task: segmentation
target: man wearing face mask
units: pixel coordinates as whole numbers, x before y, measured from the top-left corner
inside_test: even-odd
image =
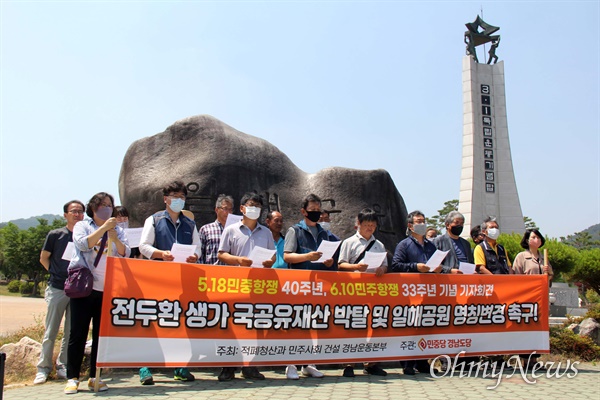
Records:
[[[425,216],[422,212],[416,210],[407,215],[407,233],[408,237],[400,242],[396,247],[392,262],[392,267],[391,272],[401,272],[426,273],[431,271],[426,264],[427,260],[435,253],[436,249],[434,244],[425,238],[427,228]],[[404,375],[415,375],[415,369],[420,372],[424,373],[429,371],[429,365],[426,360],[409,360],[400,362],[403,368]],[[440,273],[442,270],[442,265],[435,267],[431,272]]]
[[[273,236],[270,230],[257,222],[261,214],[263,204],[263,200],[261,196],[255,193],[250,192],[243,195],[240,203],[240,207],[243,217],[241,221],[230,225],[224,229],[220,242],[218,256],[220,261],[228,265],[249,267],[253,264],[253,260],[248,257],[255,246],[257,246],[271,250],[275,250]],[[256,367],[242,367],[242,376],[247,379],[261,380],[265,379],[264,375],[260,373]],[[218,377],[218,381],[228,381],[233,379],[235,375],[235,367],[223,367]],[[275,260],[275,255],[271,259],[261,262],[265,268],[271,268]]]
[[[199,255],[199,238],[195,222],[182,213],[187,195],[187,187],[180,181],[175,181],[162,189],[166,209],[152,215],[145,220],[140,242],[140,252],[149,259],[156,260],[173,261],[174,257],[170,251],[174,243],[190,245],[191,244],[196,246],[195,254],[186,259],[186,263],[196,263]],[[174,379],[184,381],[194,381],[195,377],[191,374],[187,368],[176,368],[174,374]],[[141,385],[153,385],[153,379],[149,369],[145,367],[139,370]]]
[[[340,241],[340,238],[336,235],[331,232],[331,225],[330,212],[327,210],[322,210],[320,218],[318,222],[319,225],[327,232],[329,241]],[[338,257],[334,257],[335,260]]]
[[[441,251],[448,251],[448,252],[442,263],[442,273],[463,274],[458,270],[460,262],[475,264],[469,242],[459,236],[463,230],[465,220],[463,215],[457,211],[451,211],[445,218],[446,233],[434,239],[433,242],[437,249]]]
[[[321,201],[320,197],[314,194],[310,194],[303,200],[301,211],[304,218],[297,224],[289,228],[285,237],[284,248],[284,259],[289,265],[291,269],[322,270],[337,270],[337,262],[332,258],[320,263],[314,263],[312,262],[320,259],[322,255],[317,249],[322,241],[331,241],[326,231],[322,228],[318,222],[321,217]],[[325,375],[316,368],[314,364],[302,366],[301,372],[303,375],[317,378],[321,378]],[[286,375],[287,379],[299,379],[296,365],[289,365],[286,369]]]
[[[481,274],[512,274],[514,273],[511,267],[511,263],[504,247],[497,243],[497,239],[500,234],[499,225],[494,217],[487,217],[481,227],[481,233],[485,235],[485,240],[480,243],[474,250],[474,256],[476,267],[476,271]]]

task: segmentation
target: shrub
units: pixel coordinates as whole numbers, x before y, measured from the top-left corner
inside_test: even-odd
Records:
[[[7,286],[8,291],[12,293],[16,293],[19,292],[20,288],[20,284],[21,282],[17,280],[12,280],[14,281],[9,282]]]
[[[589,304],[588,310],[584,318],[592,318],[599,322],[600,322],[600,303]]]
[[[567,329],[561,328],[551,328],[550,333],[550,351],[554,354],[560,354],[583,361],[589,361],[600,360],[600,346],[596,345],[592,339],[588,337],[582,337]]]
[[[596,291],[592,289],[588,289],[585,294],[585,297],[589,303],[600,303],[600,296]]]
[[[19,291],[22,294],[29,294],[33,293],[34,282],[21,281]]]

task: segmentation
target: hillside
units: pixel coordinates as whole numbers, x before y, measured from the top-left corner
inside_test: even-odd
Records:
[[[22,218],[5,222],[0,223],[0,228],[4,227],[10,222],[16,225],[19,229],[24,230],[38,225],[38,218],[42,218],[47,220],[51,224],[54,220],[58,218],[62,218],[62,216],[58,215],[49,214],[45,214],[40,216],[33,216],[26,219]]]

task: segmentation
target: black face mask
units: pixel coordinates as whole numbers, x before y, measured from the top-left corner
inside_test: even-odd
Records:
[[[458,236],[462,233],[463,229],[463,226],[459,226],[461,225],[457,226],[452,226],[450,229],[451,233],[456,236]]]
[[[307,214],[307,218],[312,222],[316,222],[315,223],[320,219],[321,213],[320,211],[306,211],[308,215]]]

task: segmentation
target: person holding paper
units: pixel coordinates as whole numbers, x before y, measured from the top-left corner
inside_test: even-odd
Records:
[[[83,265],[91,270],[93,277],[93,291],[86,297],[70,298],[71,320],[67,359],[67,383],[64,389],[64,394],[75,394],[78,390],[81,368],[90,325],[92,322],[92,346],[90,360],[88,387],[93,389],[95,385],[96,365],[106,269],[107,256],[128,257],[131,252],[124,232],[117,224],[114,212],[114,197],[106,192],[99,192],[93,196],[87,204],[86,211],[87,218],[76,223],[73,229],[73,241],[75,251],[68,267]],[[109,388],[103,381],[99,380],[98,385],[100,391],[105,391]]]
[[[215,211],[217,217],[214,222],[202,226],[199,230],[200,250],[199,263],[211,265],[220,264],[218,257],[218,251],[221,238],[228,216],[233,213],[234,200],[230,195],[220,194],[216,200]]]
[[[196,263],[199,255],[199,239],[195,221],[185,216],[182,212],[187,195],[187,187],[180,181],[174,181],[162,189],[163,195],[163,200],[167,208],[150,216],[145,221],[140,242],[140,251],[146,258],[156,260],[173,261],[174,257],[170,251],[175,243],[197,246],[195,253],[186,259],[186,263]],[[188,368],[175,368],[174,373],[174,379],[184,381],[194,381],[195,377],[189,372]],[[154,381],[149,368],[145,367],[139,369],[140,384],[145,385],[153,385]]]
[[[241,221],[230,225],[225,228],[219,246],[219,260],[228,265],[249,267],[257,260],[253,260],[248,257],[251,253],[255,246],[270,250],[275,250],[272,232],[257,221],[261,214],[263,203],[262,196],[256,193],[250,192],[243,195],[240,203],[240,207],[243,217]],[[242,374],[244,378],[248,379],[265,380],[264,375],[260,373],[256,367],[242,367]],[[235,367],[223,367],[218,377],[218,381],[227,381],[232,380],[235,376]],[[262,265],[266,268],[271,268],[275,260],[275,253],[271,258],[266,260],[262,260]]]
[[[511,267],[511,263],[504,247],[497,243],[497,239],[500,234],[499,225],[494,217],[488,217],[481,226],[481,233],[485,235],[485,240],[475,247],[474,256],[476,267],[476,272],[480,274],[513,274],[514,272]]]
[[[163,188],[163,200],[166,205],[166,209],[158,212],[148,217],[145,221],[140,243],[140,251],[146,258],[156,260],[173,261],[174,257],[170,252],[174,243],[199,246],[199,238],[195,222],[182,213],[187,195],[187,187],[180,181],[175,181]],[[194,252],[196,253],[186,259],[186,263],[196,263],[198,259],[199,249]]]
[[[64,283],[67,277],[67,271],[70,259],[63,258],[68,245],[72,243],[73,228],[77,222],[83,220],[85,207],[81,201],[73,200],[63,206],[64,217],[67,223],[64,227],[50,231],[46,237],[40,256],[40,262],[50,275],[45,293],[45,299],[47,306],[47,312],[45,322],[45,330],[42,344],[42,348],[37,366],[37,372],[33,384],[40,384],[45,383],[53,367],[53,355],[54,345],[63,317],[65,318],[63,331],[64,333],[59,354],[56,361],[56,376],[60,379],[66,379],[67,348],[70,330],[70,300],[64,292]]]
[[[442,273],[463,274],[459,269],[460,262],[474,264],[472,252],[468,241],[460,237],[463,230],[465,219],[463,215],[457,211],[451,211],[445,218],[446,233],[434,239],[433,242],[437,249],[441,251],[449,251],[442,262]]]
[[[400,242],[396,247],[392,262],[392,272],[413,272],[423,273],[430,272],[430,268],[426,263],[436,251],[435,245],[424,237],[427,230],[425,215],[421,212],[417,210],[408,214],[407,219],[407,233],[408,237]],[[409,360],[400,362],[405,375],[415,375],[415,369],[421,372],[425,372],[429,369],[429,365],[426,360]],[[443,266],[439,265],[431,271],[437,273],[441,272]]]
[[[265,221],[267,226],[271,232],[273,236],[274,244],[277,251],[276,254],[276,260],[272,267],[273,268],[281,268],[288,269],[288,264],[284,260],[284,242],[285,237],[282,233],[283,225],[283,217],[281,213],[277,211],[271,211],[268,215]]]
[[[375,272],[377,276],[381,276],[387,272],[387,257],[383,259],[380,265],[373,266],[363,262],[365,256],[368,252],[379,253],[387,253],[383,243],[376,239],[374,235],[378,223],[376,212],[369,208],[365,208],[358,213],[358,229],[357,233],[342,242],[340,252],[338,264],[340,271],[355,271],[364,272],[370,267],[376,267]],[[387,372],[380,367],[379,363],[364,363],[363,373],[380,376],[386,376]],[[353,364],[345,365],[343,372],[343,377],[355,377]]]
[[[321,242],[330,240],[328,233],[317,223],[321,217],[321,198],[315,194],[309,194],[303,201],[300,211],[304,218],[299,223],[289,228],[285,236],[284,249],[284,260],[289,264],[291,269],[322,270],[337,270],[337,262],[332,258],[318,263],[314,262],[321,258],[322,253],[317,251]],[[303,375],[317,378],[321,378],[325,375],[317,369],[315,365],[307,365],[302,367],[301,371]],[[287,379],[299,379],[296,365],[289,365],[286,369],[286,375]]]
[[[119,226],[127,233],[127,229],[129,229],[129,214],[127,209],[123,206],[116,206],[115,209],[117,224]],[[132,247],[131,250],[130,258],[143,258],[139,250],[139,247]],[[127,236],[129,237],[131,244],[131,236]]]

